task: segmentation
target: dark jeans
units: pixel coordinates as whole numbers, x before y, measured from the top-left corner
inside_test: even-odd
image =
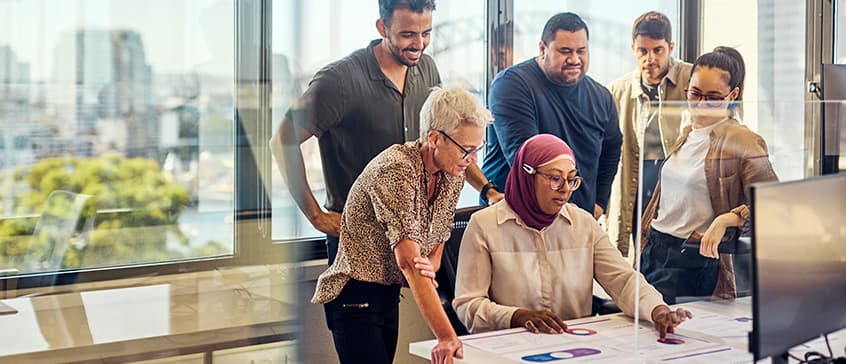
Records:
[[[643,167],[642,176],[643,180],[642,187],[643,191],[642,206],[641,212],[634,208],[632,210],[632,235],[634,235],[639,222],[639,217],[646,208],[654,192],[654,190],[658,181],[660,169],[664,160],[643,160]],[[639,189],[635,194],[635,199],[633,202],[636,208],[637,200],[637,193],[641,191]]]
[[[335,259],[338,251],[339,237],[336,237],[328,235],[326,237],[326,245],[328,261],[328,265],[331,266]]]
[[[648,282],[654,286],[663,296],[666,303],[674,305],[679,297],[686,297],[707,298],[712,294],[716,285],[719,268],[719,260],[701,256],[698,249],[685,249],[683,252],[681,246],[684,240],[650,228],[647,244],[642,253],[641,270]]]
[[[400,286],[394,284],[389,286],[373,283],[350,280],[336,299],[324,305],[328,328],[332,331],[335,348],[338,354],[341,364],[371,363],[376,364],[392,364],[396,349],[398,333],[398,318]]]

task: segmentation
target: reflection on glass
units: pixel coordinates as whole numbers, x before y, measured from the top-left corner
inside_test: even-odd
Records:
[[[271,130],[276,131],[289,105],[306,89],[308,83],[320,68],[361,48],[380,36],[373,24],[378,17],[377,2],[367,3],[332,0],[305,1],[286,0],[273,2],[273,93],[272,97],[273,119]],[[482,96],[486,50],[484,42],[484,1],[457,2],[440,1],[433,13],[432,41],[425,51],[434,58],[444,84],[459,84],[478,96]],[[272,163],[272,173],[273,239],[293,239],[325,235],[314,229],[296,205],[278,169],[278,163]],[[326,193],[321,161],[316,138],[312,138],[301,145],[308,181],[313,193],[321,205],[325,199]],[[464,187],[458,206],[478,205],[478,192],[468,185]]]
[[[667,14],[674,26],[678,24],[678,2],[670,0],[654,0],[634,2],[626,1],[614,1],[592,2],[575,1],[553,2],[519,0],[515,2],[514,37],[514,64],[539,55],[538,45],[544,24],[554,14],[566,11],[573,12],[582,17],[588,26],[591,61],[588,74],[601,83],[605,84],[635,69],[636,65],[632,53],[631,27],[634,20],[643,13],[654,10]],[[620,63],[621,59],[630,61]]]
[[[30,302],[29,298],[16,298],[18,299],[5,300],[4,303],[17,309],[18,313],[7,315],[0,315],[0,327],[9,328],[15,328],[11,329],[0,330],[0,342],[4,344],[0,346],[0,355],[7,355],[47,349],[49,345],[44,335],[39,335],[40,329],[35,314],[35,310]]]
[[[836,13],[834,22],[835,32],[834,30],[835,46],[834,54],[835,56],[835,63],[840,64],[846,64],[846,36],[843,34],[846,33],[846,1],[842,0],[835,0],[834,5]]]
[[[170,311],[171,285],[165,284],[142,286],[110,290],[92,291],[80,293],[82,301],[93,341],[97,343],[102,343],[135,339],[139,338],[165,336],[171,333],[170,322]],[[128,310],[134,314],[127,315]]]
[[[232,254],[233,246],[231,219],[234,181],[233,136],[234,2],[229,0],[155,1],[120,3],[105,0],[50,3],[16,0],[0,3],[0,19],[10,27],[0,38],[0,227],[0,269],[19,269],[44,201],[52,191],[65,190],[92,196],[60,268],[98,267]]]

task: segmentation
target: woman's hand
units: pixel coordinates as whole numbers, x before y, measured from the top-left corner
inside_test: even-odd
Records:
[[[667,333],[674,333],[674,328],[689,318],[693,318],[692,313],[682,308],[679,308],[673,311],[666,305],[658,305],[652,312],[652,320],[657,331],[659,331],[661,340],[662,339],[666,338]]]
[[[511,323],[511,327],[523,327],[536,334],[542,332],[551,334],[556,333],[563,333],[567,326],[556,314],[548,310],[538,310],[538,311],[523,309],[519,309],[512,314]]]
[[[702,237],[700,245],[700,254],[703,256],[713,258],[718,258],[719,254],[718,247],[728,227],[736,226],[740,226],[744,223],[741,218],[732,212],[728,212],[720,215],[713,221]]]
[[[453,357],[461,359],[463,358],[463,344],[457,337],[447,338],[448,339],[439,340],[437,345],[431,350],[431,364],[453,364]]]
[[[413,259],[414,264],[414,268],[419,271],[422,276],[426,277],[431,279],[436,289],[439,286],[435,278],[435,270],[433,265],[430,260],[426,257],[417,257]]]

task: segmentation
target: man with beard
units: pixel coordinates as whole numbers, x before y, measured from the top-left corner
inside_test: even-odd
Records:
[[[481,198],[494,202],[503,198],[501,193],[492,194],[491,190],[501,191],[518,149],[528,138],[541,133],[553,134],[569,144],[577,157],[578,173],[583,179],[582,187],[573,193],[570,201],[599,219],[607,206],[611,187],[620,157],[621,136],[616,106],[608,90],[586,74],[589,64],[588,27],[578,15],[571,13],[559,13],[550,18],[544,27],[539,45],[540,55],[511,67],[499,73],[491,85],[489,107],[494,117],[493,128],[489,127],[487,136],[488,146],[482,170],[489,183],[484,186]],[[468,169],[468,180],[476,186],[483,177]]]
[[[422,53],[429,43],[435,0],[379,0],[380,17],[375,24],[381,37],[344,58],[326,66],[317,73],[300,99],[288,110],[270,143],[280,170],[298,206],[314,227],[327,235],[326,243],[329,265],[333,263],[337,250],[341,214],[352,184],[370,160],[389,146],[417,139],[419,135],[419,112],[431,89],[442,82],[433,58]],[[320,151],[327,194],[326,211],[321,209],[308,184],[300,145],[312,136],[317,136]]]
[[[631,234],[635,234],[639,213],[635,207],[637,202],[639,157],[644,158],[642,176],[643,210],[651,197],[657,182],[659,169],[669,150],[673,147],[680,132],[681,108],[677,105],[663,105],[668,101],[687,101],[686,89],[690,78],[692,65],[675,59],[671,55],[674,45],[670,20],[662,13],[651,11],[636,18],[632,30],[632,49],[639,68],[608,84],[619,111],[619,122],[623,135],[621,162],[617,177],[612,186],[611,204],[605,226],[609,236],[623,254],[628,254]],[[644,147],[640,150],[641,137]]]

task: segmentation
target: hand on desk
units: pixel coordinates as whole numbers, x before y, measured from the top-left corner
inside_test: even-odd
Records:
[[[453,357],[463,359],[463,344],[457,337],[447,338],[448,339],[439,340],[437,345],[432,349],[431,356],[431,364],[453,364]]]
[[[414,268],[418,270],[422,276],[426,277],[431,279],[436,289],[439,286],[435,278],[435,270],[433,265],[430,260],[426,257],[415,257],[413,260],[414,264]]]
[[[657,331],[659,331],[661,340],[662,339],[666,338],[667,333],[674,333],[674,328],[689,318],[693,318],[692,313],[682,308],[679,308],[673,311],[666,305],[659,305],[652,312],[652,320]]]
[[[538,310],[538,311],[523,309],[519,309],[512,314],[511,323],[511,327],[523,327],[534,333],[544,332],[551,334],[557,333],[561,335],[568,326],[555,314],[548,310]]]

